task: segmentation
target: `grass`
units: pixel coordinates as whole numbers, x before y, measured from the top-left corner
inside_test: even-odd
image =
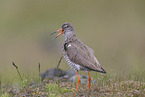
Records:
[[[15,83],[9,83],[1,86],[1,80],[0,83],[0,89],[1,97],[23,96],[39,96],[59,97],[67,97],[67,96],[71,97],[75,96],[76,97],[85,96],[90,97],[103,96],[112,97],[116,96],[123,97],[121,96],[128,97],[132,96],[135,97],[141,97],[145,96],[145,84],[144,79],[145,79],[144,75],[145,75],[143,71],[143,73],[135,72],[128,74],[122,74],[124,73],[116,74],[107,74],[103,75],[98,73],[91,79],[96,80],[96,81],[91,84],[91,88],[89,91],[88,87],[89,89],[88,83],[82,84],[84,83],[81,83],[77,92],[75,90],[77,83],[75,82],[64,82],[60,80],[49,80],[47,79],[43,81],[39,81],[41,80],[40,75],[40,62],[38,65],[38,74],[39,74],[38,78],[33,79],[22,77],[18,69],[18,67],[13,61],[12,65],[16,68],[17,72],[18,73],[21,80]]]
[[[95,97],[98,96],[118,96],[123,97],[121,96],[130,97],[130,96],[137,97],[141,97],[145,96],[145,84],[144,80],[137,78],[134,76],[132,76],[135,74],[133,73],[128,76],[124,76],[126,77],[126,81],[123,76],[115,75],[105,75],[97,74],[97,76],[92,80],[96,80],[96,82],[92,83],[90,91],[88,88],[88,83],[84,84],[80,84],[79,88],[77,92],[75,90],[77,82],[63,82],[59,80],[51,81],[53,80],[48,80],[40,82],[39,83],[39,79],[31,79],[23,78],[23,81],[18,82],[15,84],[7,84],[2,86],[1,91],[1,97],[21,96],[41,96],[58,97],[67,96],[71,97],[76,96],[74,97],[87,96]],[[132,77],[128,77],[131,75]],[[142,76],[141,73],[140,76]],[[138,74],[137,76],[139,76]]]

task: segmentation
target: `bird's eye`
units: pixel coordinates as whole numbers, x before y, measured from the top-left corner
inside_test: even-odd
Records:
[[[65,25],[64,28],[68,28],[68,25]]]

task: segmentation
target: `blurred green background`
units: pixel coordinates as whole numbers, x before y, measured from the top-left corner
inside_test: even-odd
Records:
[[[64,22],[69,22],[73,24],[75,28],[77,36],[81,40],[95,51],[95,55],[104,68],[109,74],[114,73],[120,73],[120,72],[128,74],[131,72],[145,72],[145,8],[145,1],[143,0],[105,0],[12,0],[1,0],[0,3],[0,73],[1,79],[6,81],[10,81],[18,79],[18,75],[15,69],[12,65],[13,60],[19,68],[20,71],[23,76],[30,77],[38,77],[38,64],[40,61],[41,67],[41,72],[45,71],[45,70],[57,66],[58,61],[62,54],[61,50],[61,46],[64,40],[63,35],[52,41],[51,40],[55,35],[50,36],[49,34],[59,29]],[[71,69],[63,59],[60,68],[65,69]],[[93,74],[97,74],[94,71]]]

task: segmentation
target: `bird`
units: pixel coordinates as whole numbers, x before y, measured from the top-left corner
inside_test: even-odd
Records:
[[[94,50],[89,47],[82,42],[77,38],[75,30],[72,24],[67,22],[65,22],[60,29],[55,32],[51,33],[53,34],[56,33],[60,31],[60,33],[53,38],[53,40],[55,39],[62,34],[65,36],[65,40],[62,46],[62,49],[63,55],[66,61],[70,66],[77,74],[78,81],[76,89],[77,92],[80,83],[80,79],[78,71],[87,71],[88,73],[89,79],[88,77],[89,83],[89,89],[90,91],[91,82],[90,71],[94,71],[102,73],[106,73],[106,72],[102,67],[95,56],[94,55]]]

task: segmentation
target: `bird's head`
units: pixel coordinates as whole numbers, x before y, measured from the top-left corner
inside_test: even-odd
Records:
[[[65,23],[61,25],[63,26],[61,28],[55,32],[52,33],[60,32],[59,31],[61,32],[52,39],[54,39],[61,35],[61,34],[65,34],[63,35],[67,38],[72,36],[73,35],[74,36],[75,35],[75,31],[73,26],[69,23]]]

